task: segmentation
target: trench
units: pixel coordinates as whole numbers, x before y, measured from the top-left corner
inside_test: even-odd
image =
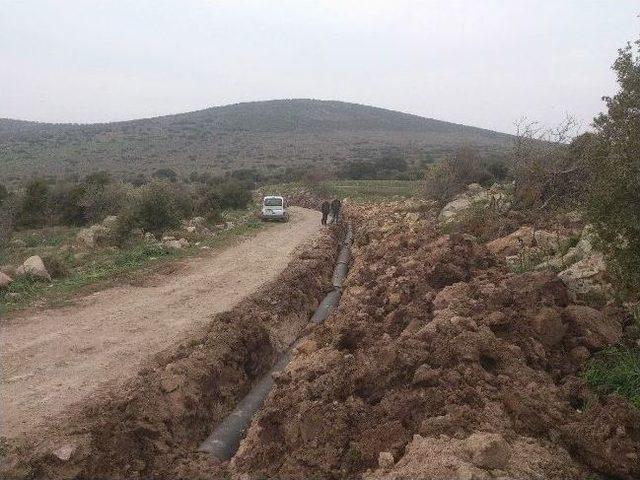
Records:
[[[301,339],[296,339],[273,367],[249,392],[238,404],[234,410],[220,423],[199,447],[199,451],[209,454],[215,459],[225,461],[231,459],[235,454],[255,415],[263,405],[275,382],[273,377],[286,368],[291,358],[293,350],[299,343]],[[310,322],[317,324],[324,322],[334,308],[338,305],[341,296],[343,283],[347,275],[351,254],[351,245],[353,237],[351,224],[348,223],[333,273],[332,282],[332,289],[327,294],[311,317]]]
[[[103,478],[216,478],[218,464],[210,453],[201,452],[197,449],[208,436],[228,424],[234,441],[227,441],[226,453],[218,458],[228,458],[233,455],[250,421],[273,385],[272,373],[285,366],[296,343],[307,325],[324,321],[339,299],[343,277],[336,273],[338,266],[348,264],[349,257],[343,254],[345,241],[351,241],[352,232],[343,224],[302,251],[278,278],[231,310],[215,316],[209,324],[176,346],[155,356],[142,366],[138,376],[108,395],[89,400],[61,422],[47,426],[36,440],[19,439],[0,445],[0,478],[15,479],[33,478],[62,479]],[[242,421],[230,422],[234,411],[246,404],[252,405]],[[338,251],[336,238],[345,234]]]

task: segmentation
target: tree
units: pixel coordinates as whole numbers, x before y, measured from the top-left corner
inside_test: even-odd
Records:
[[[8,191],[6,187],[2,184],[0,184],[0,206],[2,205],[8,196]]]
[[[628,294],[637,299],[640,295],[640,39],[635,44],[635,54],[631,43],[621,50],[613,66],[621,90],[614,97],[603,97],[608,111],[595,118],[594,125],[597,130],[597,142],[590,158],[589,166],[591,177],[589,192],[588,214],[601,240],[601,247],[607,255],[610,267]]]

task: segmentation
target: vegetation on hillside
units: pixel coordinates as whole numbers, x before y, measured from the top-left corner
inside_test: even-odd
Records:
[[[286,171],[304,166],[338,167],[345,162],[377,160],[386,156],[400,154],[412,163],[439,157],[463,145],[471,145],[484,152],[502,148],[510,142],[509,135],[372,107],[341,102],[310,100],[279,100],[275,101],[245,103],[181,114],[133,121],[86,125],[48,124],[0,119],[0,178],[14,185],[35,174],[49,178],[73,180],[99,169],[106,170],[118,178],[133,179],[141,173],[148,176],[158,169],[171,169],[184,177],[194,171],[211,171],[215,173],[251,168]]]

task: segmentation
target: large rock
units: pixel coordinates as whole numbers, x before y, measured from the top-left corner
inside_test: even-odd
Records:
[[[557,232],[552,232],[545,230],[536,230],[534,233],[535,245],[547,253],[556,253],[562,246],[566,245],[569,240],[566,236],[562,235]]]
[[[606,265],[603,256],[597,253],[592,254],[575,263],[568,268],[560,272],[558,276],[566,286],[569,294],[569,298],[574,302],[601,306],[607,303],[613,299],[614,291],[607,278]]]
[[[6,288],[11,284],[12,280],[12,278],[0,271],[0,289],[2,289]]]
[[[500,434],[488,433],[474,433],[465,440],[465,449],[470,456],[473,464],[480,468],[493,469],[504,469],[507,465],[511,456],[510,447]]]
[[[51,281],[51,277],[46,268],[42,260],[39,256],[31,256],[25,260],[23,264],[16,270],[16,275],[21,276],[29,275],[44,280]]]
[[[90,226],[79,231],[76,236],[76,242],[79,247],[91,249],[91,248],[108,243],[108,239],[111,231],[110,229],[100,224]]]
[[[623,332],[622,326],[617,319],[608,317],[596,309],[587,306],[579,305],[571,305],[565,308],[564,313],[565,319],[570,325],[574,335],[580,338],[585,346],[592,349],[598,349],[615,344],[619,341],[622,336]]]
[[[516,255],[526,248],[532,247],[534,243],[534,228],[527,226],[523,226],[515,232],[487,243],[487,248],[494,254],[507,256],[512,255]]]

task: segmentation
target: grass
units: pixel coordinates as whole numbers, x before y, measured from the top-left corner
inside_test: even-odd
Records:
[[[204,239],[184,250],[167,249],[161,246],[140,241],[132,244],[123,249],[103,248],[88,252],[86,256],[76,260],[71,254],[61,255],[69,268],[69,274],[61,278],[54,278],[50,283],[27,277],[17,277],[10,285],[8,289],[0,292],[0,317],[15,312],[37,303],[52,306],[60,306],[66,304],[75,295],[101,289],[122,281],[128,276],[142,274],[148,270],[184,257],[202,255],[204,246],[214,249],[222,248],[241,237],[254,234],[267,226],[254,217],[252,209],[225,213],[225,220],[234,222],[234,228],[218,231],[214,237]],[[38,247],[22,247],[22,252],[12,251],[11,257],[22,259],[30,255],[44,255],[51,252],[51,240],[43,234]],[[73,239],[71,232],[65,232],[63,241],[57,244],[61,246]]]
[[[352,201],[365,203],[378,202],[382,202],[410,197],[418,194],[422,186],[422,181],[386,180],[331,180],[319,186],[321,193],[331,197],[348,198]],[[261,187],[260,191],[276,194],[289,194],[309,187],[300,183],[292,182]]]
[[[618,394],[628,399],[631,404],[640,410],[640,350],[635,348],[611,347],[600,352],[590,360],[584,373],[584,377],[588,385],[600,394]]]

